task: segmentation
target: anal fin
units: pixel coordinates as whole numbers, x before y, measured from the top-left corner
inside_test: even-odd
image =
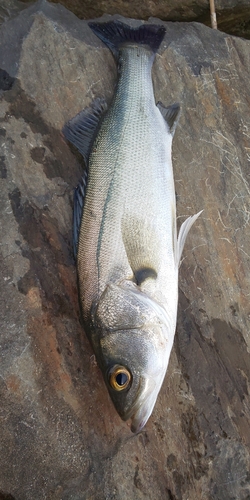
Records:
[[[170,134],[174,136],[175,131],[178,121],[180,114],[180,107],[179,103],[175,103],[171,105],[166,107],[159,101],[157,104],[157,106],[168,126]]]

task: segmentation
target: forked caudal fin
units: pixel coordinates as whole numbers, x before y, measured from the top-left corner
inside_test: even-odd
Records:
[[[151,50],[155,53],[159,47],[164,37],[166,31],[164,26],[162,26],[151,24],[143,24],[136,28],[132,28],[131,26],[124,24],[118,20],[115,20],[104,23],[94,23],[90,22],[89,25],[92,30],[110,49],[116,55],[120,46],[130,43],[137,45],[145,45],[151,48]]]

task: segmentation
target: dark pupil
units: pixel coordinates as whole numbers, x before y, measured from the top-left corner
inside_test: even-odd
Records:
[[[128,379],[127,375],[124,373],[119,373],[116,377],[116,381],[119,386],[122,386],[126,384]]]

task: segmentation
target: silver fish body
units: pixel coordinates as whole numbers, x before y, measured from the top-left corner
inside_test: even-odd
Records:
[[[175,192],[171,156],[172,140],[179,112],[179,106],[175,105],[165,108],[160,103],[156,107],[151,76],[151,69],[155,52],[144,42],[127,40],[119,45],[119,78],[112,104],[104,116],[92,146],[88,161],[88,177],[78,241],[77,261],[80,301],[84,324],[113,402],[123,420],[132,419],[131,430],[136,432],[143,428],[153,409],[166,372],[175,334],[178,297],[178,267],[183,246],[189,229],[199,214],[184,222],[177,241]],[[105,23],[116,29],[120,22]],[[100,25],[95,25],[91,27],[99,35]]]

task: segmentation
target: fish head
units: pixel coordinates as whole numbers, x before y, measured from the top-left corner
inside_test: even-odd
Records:
[[[99,331],[96,355],[98,363],[102,370],[105,382],[114,405],[118,413],[123,420],[132,419],[131,428],[132,432],[139,432],[145,425],[152,412],[165,375],[172,346],[173,333],[169,331],[169,319],[164,309],[150,298],[138,290],[114,285],[109,285],[105,290],[98,304],[95,315],[95,324]]]

